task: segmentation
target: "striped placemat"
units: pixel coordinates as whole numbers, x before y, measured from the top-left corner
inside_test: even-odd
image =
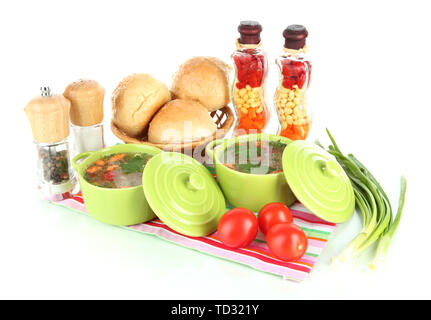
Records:
[[[171,229],[160,220],[156,219],[146,223],[125,227],[120,227],[127,229],[155,235],[163,239],[218,257],[246,265],[258,270],[282,276],[287,279],[298,281],[306,279],[324,248],[332,232],[335,228],[335,224],[324,221],[314,215],[298,202],[290,207],[294,219],[294,223],[301,227],[305,232],[308,238],[308,249],[304,256],[297,262],[285,262],[275,258],[271,254],[264,240],[263,235],[259,234],[255,240],[246,248],[236,249],[229,248],[222,244],[218,237],[217,232],[205,237],[191,237],[180,234]],[[63,200],[51,201],[56,204],[74,209],[82,213],[87,213],[81,193],[73,196],[66,194]]]

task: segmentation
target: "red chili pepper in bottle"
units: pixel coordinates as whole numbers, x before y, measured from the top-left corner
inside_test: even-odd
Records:
[[[239,26],[240,37],[237,41],[237,49],[232,55],[233,60],[236,72],[233,88],[232,100],[238,114],[239,122],[236,131],[237,135],[262,132],[269,120],[269,114],[265,98],[265,81],[267,73],[268,64],[266,55],[261,49],[260,35],[262,28],[258,22],[252,21],[242,21]]]
[[[306,101],[306,94],[310,83],[311,65],[305,56],[305,44],[308,33],[305,27],[300,25],[290,25],[284,30],[283,35],[285,39],[284,52],[276,61],[280,71],[280,82],[275,94],[275,105],[276,105],[281,127],[278,134],[294,140],[304,140],[308,135],[311,125],[312,119]]]

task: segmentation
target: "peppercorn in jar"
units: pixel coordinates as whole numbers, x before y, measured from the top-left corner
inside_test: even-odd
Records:
[[[307,105],[306,96],[310,82],[311,66],[305,55],[306,49],[305,44],[308,33],[305,27],[301,25],[290,25],[284,30],[283,35],[285,39],[285,43],[283,49],[283,53],[276,61],[280,71],[280,81],[274,97],[274,101],[280,122],[280,129],[278,134],[293,140],[305,140],[309,132],[312,121],[311,114]]]
[[[236,135],[255,133],[261,133],[268,122],[269,116],[267,105],[265,101],[265,82],[268,66],[266,53],[262,51],[261,47],[260,34],[262,30],[262,26],[257,22],[253,21],[242,21],[239,26],[240,37],[237,41],[237,49],[232,55],[236,73],[232,89],[232,96],[233,104],[237,110],[239,122],[236,131]]]

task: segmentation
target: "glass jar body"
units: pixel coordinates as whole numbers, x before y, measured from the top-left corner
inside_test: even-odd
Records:
[[[96,151],[104,148],[104,129],[103,122],[90,126],[79,126],[72,124],[71,125],[72,130],[74,134],[73,139],[74,137],[74,155],[84,152],[92,151]]]
[[[235,76],[232,88],[232,101],[238,116],[238,123],[236,131],[236,135],[255,133],[261,133],[266,126],[269,120],[269,114],[266,100],[265,87],[268,65],[266,53],[259,49],[241,49],[234,52],[232,56],[235,68]]]
[[[277,58],[276,62],[279,68],[280,76],[279,84],[276,90],[274,101],[280,123],[280,128],[278,134],[293,140],[305,140],[311,128],[312,120],[312,116],[307,103],[307,94],[310,82],[311,68],[310,62],[306,60],[304,54],[288,54],[286,53]]]
[[[55,143],[45,143],[35,142],[38,156],[37,161],[37,166],[38,188],[46,199],[61,195],[67,192],[72,192],[76,184],[76,179],[74,171],[71,166],[68,140],[67,138],[63,140]]]

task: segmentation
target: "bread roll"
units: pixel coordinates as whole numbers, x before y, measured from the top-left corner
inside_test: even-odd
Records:
[[[140,137],[144,132],[153,115],[171,98],[170,92],[165,84],[148,74],[132,74],[122,80],[114,91],[112,97],[112,101],[113,121],[118,128],[131,137]]]
[[[71,101],[70,120],[74,125],[81,126],[91,126],[99,123],[103,121],[103,105],[105,89],[99,85],[99,83],[93,80],[84,80],[82,79],[69,84],[66,88],[63,94],[67,99]]]
[[[229,66],[219,59],[212,57],[195,57],[188,60],[181,65],[173,78],[171,89],[176,98],[196,100],[206,107],[210,111],[214,111],[227,105],[230,100],[229,77]]]
[[[149,126],[148,135],[148,141],[154,143],[179,143],[197,141],[212,135],[216,132],[217,127],[210,116],[206,108],[196,101],[176,99],[169,102],[155,115]]]

